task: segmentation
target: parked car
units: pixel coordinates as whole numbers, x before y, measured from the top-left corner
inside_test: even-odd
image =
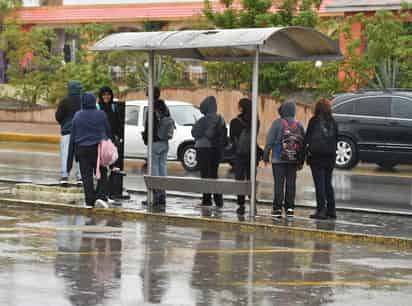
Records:
[[[176,124],[176,129],[173,137],[169,142],[169,147],[168,160],[177,160],[181,162],[183,167],[188,171],[195,171],[198,167],[196,156],[196,151],[194,147],[194,140],[191,134],[191,130],[193,125],[202,115],[199,109],[195,106],[189,103],[180,101],[165,101]],[[147,158],[147,148],[144,144],[141,134],[144,129],[144,120],[148,107],[147,100],[126,101],[125,122],[125,158]],[[225,156],[224,161],[230,163],[234,156],[229,152],[225,152]]]
[[[399,164],[412,164],[412,92],[404,91],[369,91],[358,93],[349,93],[336,96],[332,101],[332,108],[335,118],[339,125],[339,137],[337,145],[337,150],[336,167],[346,169],[354,168],[359,161],[375,163],[381,167],[389,169]]]

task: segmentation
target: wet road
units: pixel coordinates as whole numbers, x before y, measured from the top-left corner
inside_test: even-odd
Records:
[[[386,172],[380,171],[373,165],[362,165],[351,171],[334,171],[334,183],[338,207],[361,208],[403,212],[412,212],[412,167],[401,167],[393,172]],[[59,158],[57,145],[21,143],[0,142],[0,178],[17,179],[27,181],[37,181],[42,180],[55,181],[59,179]],[[297,192],[296,200],[298,204],[315,206],[315,194],[310,171],[307,167],[298,173]],[[126,181],[126,188],[134,190],[146,190],[142,177],[143,169],[143,161],[129,160],[125,163],[128,174]],[[270,168],[260,167],[258,171],[258,199],[271,201],[272,197],[273,180]],[[178,162],[169,162],[169,174],[186,176],[191,175],[197,175],[197,173],[186,173]],[[227,166],[223,166],[220,171],[222,177],[234,177]]]
[[[114,219],[61,214],[51,211],[24,210],[20,207],[2,207],[0,217],[0,305],[14,306],[39,305],[275,305],[409,305],[412,297],[412,270],[411,253],[407,251],[392,250],[382,246],[330,243],[325,241],[293,239],[284,235],[279,236],[233,232],[216,232],[212,230],[183,227],[147,222],[121,222]]]

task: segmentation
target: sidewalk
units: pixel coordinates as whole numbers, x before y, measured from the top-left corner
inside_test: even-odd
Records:
[[[0,133],[4,134],[9,133],[33,134],[36,135],[47,135],[60,136],[60,127],[57,123],[55,124],[46,124],[34,123],[12,122],[0,122]]]
[[[24,141],[46,143],[59,143],[60,139],[60,129],[59,125],[55,124],[24,123],[16,122],[0,122],[0,140],[7,141]]]
[[[199,199],[176,196],[168,196],[166,207],[149,208],[141,203],[146,197],[145,193],[137,192],[131,194],[131,199],[119,202],[120,206],[114,206],[110,209],[96,209],[91,211],[97,214],[107,214],[136,219],[147,218],[155,219],[159,222],[164,222],[187,226],[204,226],[218,230],[247,230],[280,233],[284,235],[293,235],[345,242],[359,242],[376,243],[398,248],[412,248],[412,226],[411,217],[343,211],[338,211],[338,220],[315,220],[308,218],[314,209],[302,208],[297,208],[294,218],[273,219],[270,215],[270,206],[258,205],[258,214],[255,220],[249,222],[247,213],[244,217],[239,217],[236,213],[237,204],[233,201],[225,201],[224,209],[218,209],[214,207],[201,207]],[[12,191],[14,183],[1,183],[0,203],[7,205],[22,205],[67,210],[83,213],[88,210],[84,208],[82,199],[66,201],[65,193],[67,189],[55,186],[55,182],[44,180],[42,185],[37,185],[36,189],[27,185],[28,192],[16,196]],[[77,191],[82,195],[80,187]]]

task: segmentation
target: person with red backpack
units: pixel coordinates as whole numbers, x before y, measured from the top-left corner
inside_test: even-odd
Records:
[[[274,192],[273,209],[272,214],[274,218],[282,218],[282,208],[283,206],[287,217],[294,217],[296,186],[296,174],[298,169],[302,167],[304,160],[304,127],[299,121],[295,120],[296,106],[293,102],[284,102],[279,109],[280,118],[276,119],[273,123],[267,135],[266,144],[263,159],[266,165],[270,160],[270,151],[274,181]]]
[[[107,186],[100,186],[108,181],[98,179],[96,190],[94,187],[93,177],[94,173],[98,174],[97,168],[98,162],[98,148],[102,140],[107,140],[111,138],[111,129],[105,112],[96,108],[96,96],[92,93],[85,93],[81,98],[81,110],[75,113],[72,123],[72,129],[70,141],[70,158],[73,159],[73,151],[80,164],[80,168],[87,207],[98,207],[107,208],[108,206],[105,200],[105,194],[97,191],[107,190]]]

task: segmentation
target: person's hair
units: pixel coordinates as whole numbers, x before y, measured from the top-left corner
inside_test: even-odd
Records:
[[[244,120],[249,123],[251,122],[252,111],[251,108],[251,100],[247,98],[244,98],[240,99],[238,104],[241,109],[241,113],[240,115],[243,119]]]
[[[320,117],[328,120],[333,118],[332,114],[331,105],[330,101],[328,99],[324,98],[320,98],[317,102],[315,106],[314,113],[315,117]]]
[[[155,86],[154,88],[153,86],[153,94],[154,100],[158,100],[160,96],[160,91],[159,87]],[[148,91],[148,87],[146,90],[146,94],[147,98],[149,96]]]

